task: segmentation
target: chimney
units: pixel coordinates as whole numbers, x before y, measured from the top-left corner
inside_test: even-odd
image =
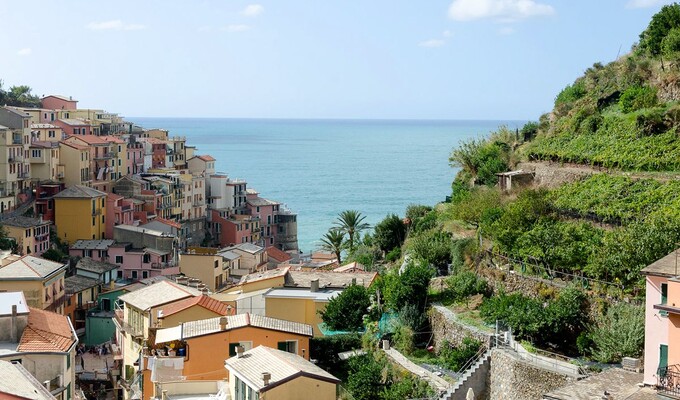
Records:
[[[161,399],[164,400],[168,400],[168,391],[166,390],[162,390],[162,394]]]
[[[50,391],[50,380],[47,380],[43,382],[43,386],[49,391]]]
[[[313,279],[315,280],[311,280],[311,284],[310,291],[313,292],[318,292],[319,290],[319,279]]]
[[[225,331],[227,328],[228,320],[226,316],[223,316],[219,318],[220,328],[221,331]]]
[[[11,327],[10,338],[13,343],[18,342],[19,335],[18,328],[17,313],[18,315],[17,309],[17,305],[12,305],[11,310]]]
[[[207,287],[203,287],[205,288],[201,289],[202,294],[207,296],[208,294],[209,296],[210,291]]]
[[[237,346],[236,347],[237,358],[241,358],[243,357],[244,349],[241,345]]]
[[[263,382],[263,386],[268,386],[270,382],[271,376],[272,375],[268,372],[263,372],[262,375]]]

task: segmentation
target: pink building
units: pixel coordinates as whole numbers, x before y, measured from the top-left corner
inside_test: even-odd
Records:
[[[219,243],[221,247],[230,246],[242,243],[257,243],[260,238],[260,221],[255,217],[248,215],[230,214],[224,211],[210,210],[211,216],[211,222],[213,225],[213,231],[216,235],[215,240]]]
[[[53,222],[55,221],[55,212],[53,196],[65,189],[65,183],[47,182],[38,184],[34,194],[35,200],[35,215],[42,215],[43,219]]]
[[[271,246],[275,244],[275,239],[277,231],[277,220],[276,216],[280,207],[280,203],[259,197],[259,193],[251,188],[246,191],[246,206],[250,215],[258,217],[261,223],[261,238],[263,241],[264,246]]]
[[[144,148],[143,144],[138,142],[128,143],[127,148],[127,174],[138,174],[144,172]]]
[[[69,257],[88,257],[94,260],[104,262],[108,262],[108,249],[116,242],[111,239],[103,239],[101,240],[78,240],[69,247]]]
[[[91,135],[92,133],[91,125],[87,122],[83,120],[79,119],[57,119],[51,123],[61,128],[65,134],[70,135]]]
[[[658,370],[669,365],[669,323],[668,312],[662,309],[667,304],[669,280],[673,279],[678,276],[676,261],[676,251],[656,261],[643,269],[641,273],[645,275],[646,285],[645,320],[644,374],[644,385],[656,385]]]
[[[109,260],[108,262],[119,266],[118,274],[118,278],[137,280],[162,275],[174,275],[179,274],[179,266],[173,262],[171,253],[150,248],[135,248],[132,243],[116,243],[109,248]]]
[[[46,109],[57,110],[63,109],[64,110],[76,110],[78,101],[68,97],[56,95],[49,95],[41,98],[41,104],[42,108]]]
[[[152,149],[152,159],[151,168],[164,168],[166,165],[167,146],[166,142],[160,139],[150,137],[148,138],[144,138],[143,140],[150,144]]]
[[[107,194],[106,207],[106,228],[105,226],[106,237],[113,237],[113,227],[120,224],[129,225],[134,225],[135,220],[134,217],[134,209],[132,200],[124,198],[115,194],[111,193]]]

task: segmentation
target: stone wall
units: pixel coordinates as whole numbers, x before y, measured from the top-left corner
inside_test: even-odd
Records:
[[[461,345],[463,340],[467,337],[471,337],[480,341],[489,347],[492,334],[471,326],[464,324],[456,319],[455,314],[451,311],[442,306],[432,306],[430,313],[430,322],[433,334],[433,344],[437,352],[444,340],[456,346]]]
[[[555,291],[567,286],[567,283],[556,278],[552,281],[528,275],[524,275],[497,268],[479,265],[476,270],[477,275],[484,277],[492,290],[495,293],[502,289],[507,293],[519,292],[532,297],[544,297],[548,294],[554,294]]]
[[[489,400],[534,400],[541,399],[544,394],[575,381],[576,379],[540,368],[528,364],[510,350],[502,349],[493,349],[491,353]]]
[[[586,176],[605,171],[597,168],[584,165],[544,162],[524,162],[517,165],[515,169],[520,169],[534,172],[534,185],[539,187],[554,188],[562,185],[566,183],[577,181]]]

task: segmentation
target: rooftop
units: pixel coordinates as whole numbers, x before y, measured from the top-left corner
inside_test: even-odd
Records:
[[[0,387],[0,393],[12,395],[20,398],[34,400],[52,400],[56,398],[34,377],[19,363],[13,363],[8,361],[0,360]]]
[[[193,306],[199,306],[220,315],[227,315],[228,311],[227,305],[217,300],[205,295],[200,295],[202,296],[191,297],[171,303],[160,310],[159,314],[159,318],[169,316],[187,309]]]
[[[59,121],[71,126],[89,126],[89,122],[88,124],[86,121],[79,119],[72,119],[68,118],[70,119],[59,119]]]
[[[59,127],[48,123],[38,123],[36,124],[32,124],[29,126],[33,129],[60,129]]]
[[[230,372],[244,381],[251,387],[261,393],[299,377],[305,377],[324,381],[336,384],[340,383],[340,380],[314,364],[297,355],[263,346],[259,346],[246,352],[240,357],[232,357],[225,361],[225,366]],[[262,378],[264,372],[271,373],[271,378],[268,385],[264,385]]]
[[[601,373],[567,385],[561,388],[552,391],[544,395],[543,399],[550,400],[583,400],[600,399],[606,390],[609,394],[611,400],[628,400],[634,398],[638,400],[648,399],[649,400],[657,399],[654,389],[637,386],[643,381],[643,374],[624,370],[620,368],[611,368]]]
[[[333,272],[348,272],[353,270],[357,270],[364,271],[365,267],[361,264],[356,262],[353,262],[334,269]]]
[[[53,97],[61,100],[73,102],[77,102],[77,100],[75,100],[71,97],[68,97],[60,95],[48,95],[43,97],[42,96],[41,100],[51,97]]]
[[[0,316],[12,315],[12,305],[17,305],[17,314],[27,314],[29,311],[23,292],[2,292],[0,295]]]
[[[89,145],[108,145],[109,143],[102,137],[95,135],[90,135],[92,134],[88,135],[75,135],[69,136],[70,141],[71,140],[79,140],[88,144]]]
[[[109,239],[102,240],[77,240],[69,249],[86,250],[106,250],[113,245],[116,241]]]
[[[277,261],[280,263],[285,262],[291,260],[292,257],[287,253],[281,250],[274,246],[270,246],[266,248],[266,251],[269,258]]]
[[[195,157],[198,158],[202,160],[203,161],[207,161],[205,162],[212,161],[217,161],[212,156],[208,155],[200,155]]]
[[[27,217],[23,216],[8,216],[10,217],[0,218],[0,224],[8,226],[24,228],[29,228],[39,226],[39,225],[50,224],[50,220],[42,220],[38,218]]]
[[[232,261],[237,259],[240,258],[240,255],[229,250],[225,250],[217,253],[217,255],[228,260]]]
[[[28,323],[21,337],[17,351],[26,352],[46,351],[51,352],[66,352],[77,342],[77,338],[70,324],[68,317],[51,312],[35,308],[29,307]]]
[[[114,227],[114,231],[116,229],[124,230],[141,233],[148,235],[157,236],[165,236],[169,237],[174,236],[161,231],[145,228],[129,225],[118,225]]]
[[[185,322],[178,326],[170,328],[160,329],[156,331],[156,343],[163,343],[176,340],[180,340],[222,332],[220,325],[220,318],[227,318],[226,330],[231,330],[249,326],[253,327],[302,335],[311,337],[313,333],[312,325],[252,314],[245,313],[235,315]]]
[[[25,255],[1,268],[0,269],[0,280],[14,280],[37,279],[43,279],[59,271],[65,271],[65,265],[60,263],[29,255]]]
[[[309,299],[318,302],[327,302],[341,293],[342,293],[342,289],[321,289],[315,292],[312,291],[306,288],[287,288],[272,288],[265,294],[264,298],[282,298],[305,299]]]
[[[641,273],[645,275],[650,275],[670,277],[677,276],[680,271],[680,248],[679,248],[660,259],[654,262],[641,270]]]
[[[117,265],[101,261],[95,260],[89,257],[82,257],[76,265],[76,269],[102,274],[109,271],[119,268]]]
[[[94,287],[98,286],[100,282],[99,280],[83,276],[77,275],[65,277],[64,281],[66,294],[69,295],[75,294]]]
[[[255,198],[249,199],[248,198],[247,203],[253,206],[269,206],[278,205],[281,203],[264,198],[258,197]]]
[[[260,252],[264,251],[264,248],[260,246],[250,243],[241,243],[236,245],[225,248],[224,250],[238,250],[246,252],[252,254],[256,254]]]
[[[269,279],[280,277],[284,277],[289,271],[289,266],[284,268],[278,268],[261,272],[256,272],[252,273],[242,276],[239,282],[240,285],[259,281]]]
[[[179,285],[168,280],[162,280],[126,294],[119,297],[120,300],[133,306],[141,310],[145,310],[189,297],[198,296],[202,294],[196,289]]]
[[[79,199],[88,198],[92,198],[105,197],[107,194],[104,192],[88,187],[80,185],[73,185],[61,191],[52,197],[56,199],[73,198]]]
[[[329,271],[316,271],[312,272],[298,271],[290,271],[286,276],[285,286],[292,287],[298,287],[307,288],[311,287],[311,280],[319,279],[319,287],[336,288],[344,288],[350,285],[354,282],[368,288],[377,277],[377,272],[358,272],[350,274],[340,273]]]

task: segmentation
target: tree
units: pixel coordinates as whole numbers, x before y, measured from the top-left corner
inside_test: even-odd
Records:
[[[28,86],[24,85],[18,86],[12,86],[5,94],[7,105],[19,107],[40,107],[40,99],[36,96],[31,94],[32,89]]]
[[[389,275],[385,276],[385,298],[388,305],[394,310],[401,310],[406,304],[411,304],[417,307],[417,309],[423,311],[427,301],[427,296],[430,279],[434,276],[434,270],[426,264],[419,264],[409,263],[404,271],[399,275]]]
[[[656,57],[661,54],[663,41],[672,29],[680,27],[680,4],[674,3],[663,7],[658,13],[653,16],[651,21],[647,28],[640,35],[640,39],[639,48]]]
[[[346,386],[347,390],[351,393],[354,399],[359,400],[370,400],[379,399],[384,384],[383,373],[383,366],[375,360],[375,356],[371,353],[353,357],[348,360],[349,370]]]
[[[393,248],[401,246],[404,241],[406,233],[406,226],[402,220],[395,214],[390,214],[383,219],[380,223],[375,226],[374,238],[374,242],[382,251],[386,253],[393,249]]]
[[[50,260],[57,262],[63,262],[63,261],[66,256],[63,252],[57,249],[51,248],[53,249],[49,249],[42,254],[42,258]]]
[[[363,316],[368,313],[368,309],[371,304],[369,292],[363,285],[351,285],[337,296],[331,299],[327,305],[325,310],[320,313],[323,321],[330,329],[338,331],[359,331],[363,326]]]
[[[356,210],[345,210],[339,214],[336,223],[337,228],[348,235],[348,243],[350,251],[354,248],[354,240],[355,234],[359,234],[360,232],[369,228],[369,224],[363,222],[366,217]]]
[[[14,238],[9,237],[6,228],[0,224],[0,250],[10,250],[13,252],[17,252],[17,244]]]
[[[596,326],[592,330],[590,336],[594,344],[593,355],[596,360],[607,363],[620,361],[622,357],[636,357],[640,355],[642,351],[644,343],[644,326],[645,316],[644,307],[620,303],[609,308],[606,314],[598,319]]]
[[[336,228],[331,228],[321,239],[321,249],[327,251],[333,252],[335,254],[339,264],[341,264],[341,253],[344,246],[344,233],[340,230]]]

